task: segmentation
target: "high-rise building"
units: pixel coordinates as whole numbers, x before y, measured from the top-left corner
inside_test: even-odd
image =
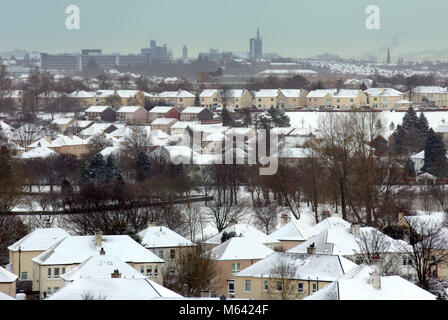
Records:
[[[388,47],[387,56],[387,64],[390,64],[391,63],[390,50]]]
[[[150,40],[150,48],[145,48],[141,49],[141,54],[149,56],[150,61],[155,62],[168,62],[171,60],[166,43],[162,46],[157,46],[155,40]]]
[[[182,58],[184,59],[188,59],[188,50],[186,45],[183,46],[183,49],[182,53],[183,51]]]
[[[250,58],[253,60],[260,60],[262,57],[262,39],[260,35],[259,28],[257,28],[257,33],[256,38],[251,38],[250,41]]]

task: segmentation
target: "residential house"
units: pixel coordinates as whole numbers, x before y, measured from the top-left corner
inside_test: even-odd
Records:
[[[83,130],[79,133],[79,136],[84,139],[91,137],[96,135],[105,133],[108,134],[120,128],[125,126],[124,124],[110,123],[95,123]]]
[[[144,124],[148,122],[148,112],[147,110],[140,106],[124,106],[119,109],[116,114],[117,118],[117,121],[124,122],[128,124]]]
[[[96,98],[96,93],[94,92],[81,90],[79,91],[75,91],[69,94],[68,93],[68,97],[75,99],[80,102],[81,107],[85,107],[93,105],[97,103]]]
[[[222,107],[222,103],[220,95],[220,91],[217,89],[204,89],[199,95],[200,102],[200,106],[202,107],[209,108],[215,108]]]
[[[339,218],[332,217],[324,220],[332,219],[333,220],[340,219],[340,223],[345,227],[337,226],[333,226],[318,233],[306,241],[291,249],[287,252],[304,253],[309,252],[309,248],[313,247],[313,253],[320,254],[326,254],[341,255],[350,260],[358,264],[367,262],[367,254],[363,246],[365,242],[374,241],[368,239],[376,239],[381,238],[383,245],[380,252],[375,253],[382,256],[383,260],[384,271],[388,273],[400,274],[402,276],[409,279],[414,279],[416,275],[414,270],[406,263],[409,257],[406,252],[409,252],[409,246],[403,241],[393,239],[374,228],[368,227],[361,227],[358,225],[349,223]],[[315,226],[315,232],[323,226]]]
[[[170,127],[170,131],[169,134],[172,135],[183,135],[185,132],[187,127],[192,125],[196,123],[197,122],[191,121],[179,121],[175,123]]]
[[[87,258],[84,262],[61,275],[61,288],[49,296],[46,300],[85,300],[89,299],[102,300],[150,300],[160,298],[181,298],[182,296],[149,279],[144,273],[140,273],[131,266],[115,256],[104,253]]]
[[[364,91],[367,95],[369,108],[375,110],[390,110],[398,108],[402,108],[403,102],[405,98],[405,94],[403,92],[396,90],[392,88],[370,88]]]
[[[101,119],[99,120],[105,121],[112,122],[116,120],[116,111],[109,106],[102,106],[96,105],[98,106],[92,106],[85,110],[85,117],[90,120],[96,120]]]
[[[202,121],[213,120],[214,116],[214,113],[210,110],[204,107],[197,107],[192,106],[185,108],[181,113],[180,117],[180,121]]]
[[[413,96],[412,97],[413,102],[429,102],[433,103],[437,107],[448,107],[448,88],[444,87],[434,86],[416,86],[412,91]]]
[[[170,130],[171,126],[177,122],[178,120],[174,118],[158,118],[151,122],[151,130],[160,130],[168,134],[170,134]]]
[[[271,233],[270,236],[280,241],[280,245],[284,250],[288,250],[304,242],[309,239],[316,234],[313,228],[298,220],[291,220],[290,216],[286,213],[281,216],[281,227],[277,230]]]
[[[31,260],[48,249],[56,243],[70,235],[63,229],[59,228],[38,228],[8,247],[9,255],[9,262],[12,266],[10,271],[19,276],[20,280],[26,280],[34,282],[36,280],[35,275],[33,272],[33,263]]]
[[[71,154],[79,157],[89,152],[89,142],[71,134],[68,136],[62,135],[58,135],[57,138],[51,141],[51,146],[48,148],[60,154]]]
[[[135,269],[145,275],[150,279],[160,284],[164,283],[162,273],[164,260],[160,258],[145,248],[127,235],[102,235],[99,231],[93,236],[69,236],[58,242],[39,255],[33,258],[35,280],[33,284],[34,290],[40,292],[42,297],[46,293],[48,296],[61,288],[63,284],[61,275],[80,264],[90,257],[99,255],[102,252],[112,255],[127,263]]]
[[[252,94],[249,90],[243,89],[229,89],[227,95],[227,107],[231,110],[236,110],[245,108],[249,108],[253,106],[253,100],[254,98]]]
[[[315,109],[319,109],[332,108],[333,96],[337,91],[337,89],[320,89],[316,90],[313,90],[308,93],[306,97],[307,97],[307,105]]]
[[[148,119],[150,123],[158,118],[173,118],[179,120],[180,118],[180,111],[174,107],[170,106],[156,106],[149,110],[148,113]]]
[[[301,89],[279,89],[282,94],[283,94],[284,98],[282,105],[283,107],[288,109],[292,109],[300,107],[303,107],[307,105],[307,97],[308,91]]]
[[[315,293],[303,299],[305,300],[436,300],[436,296],[412,283],[398,276],[382,276],[376,266],[368,266],[364,264],[356,267],[349,271],[327,286],[319,290]]]
[[[332,107],[341,110],[351,110],[360,109],[368,105],[367,100],[367,95],[361,90],[355,90],[341,89],[333,93]]]
[[[184,248],[191,248],[196,246],[193,242],[189,240],[170,229],[164,226],[158,226],[153,223],[150,223],[147,228],[138,233],[141,239],[141,244],[146,248],[151,251],[165,261],[164,271],[174,273],[176,270],[175,262],[180,250]]]
[[[65,133],[69,128],[75,121],[75,119],[73,118],[57,118],[52,121],[51,120],[50,126],[57,131],[61,133]]]
[[[254,105],[259,108],[268,109],[272,107],[276,108],[280,106],[283,106],[285,101],[285,97],[281,90],[282,89],[260,89],[259,91],[255,91],[254,94]]]
[[[0,266],[0,293],[3,293],[12,297],[15,298],[16,294],[16,281],[19,277],[17,275],[5,269]]]
[[[233,237],[228,240],[215,247],[206,253],[210,258],[216,262],[218,276],[213,281],[213,292],[218,296],[234,297],[235,291],[235,284],[234,275],[264,258],[275,252],[272,249],[251,238],[241,237]]]
[[[325,287],[352,269],[357,266],[353,262],[338,255],[297,253],[285,252],[275,252],[264,259],[248,267],[234,275],[235,281],[235,298],[247,298],[257,300],[299,300]]]
[[[153,96],[155,97],[149,98],[153,101],[163,101],[177,108],[183,108],[188,107],[194,105],[195,97],[195,95],[187,91],[179,89],[178,91],[165,91],[156,95]]]
[[[234,232],[237,236],[241,237],[250,238],[259,242],[260,243],[265,245],[272,249],[280,245],[280,241],[271,236],[264,233],[256,229],[252,226],[248,224],[237,223],[237,221],[233,220],[228,223],[227,227],[217,234],[206,240],[202,242],[207,250],[209,250],[217,246],[222,243],[221,239],[225,232],[228,234]]]

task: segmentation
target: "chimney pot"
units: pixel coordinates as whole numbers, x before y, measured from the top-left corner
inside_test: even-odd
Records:
[[[330,211],[326,210],[325,209],[322,213],[322,220],[324,220],[330,217],[331,217],[331,215]]]
[[[314,254],[316,253],[316,249],[314,241],[313,243],[309,244],[311,245],[307,247],[307,254]]]
[[[290,222],[291,220],[290,216],[289,215],[285,213],[286,214],[282,214],[281,219],[281,226],[283,226]]]
[[[99,247],[101,247],[102,243],[102,232],[98,229],[97,229],[94,236],[95,245]]]
[[[105,251],[103,247],[101,247],[100,251],[100,255],[105,255]]]
[[[121,278],[121,274],[118,269],[115,269],[113,273],[111,273],[111,278]]]

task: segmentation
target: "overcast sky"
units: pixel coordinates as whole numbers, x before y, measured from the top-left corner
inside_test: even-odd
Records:
[[[220,50],[249,51],[249,39],[255,35],[258,25],[263,38],[263,52],[276,52],[284,56],[307,57],[326,52],[338,54],[344,57],[350,57],[382,53],[390,46],[393,55],[426,50],[436,50],[448,48],[447,36],[448,24],[448,0],[411,1],[407,0],[240,0],[17,0],[9,1],[3,0],[0,4],[0,52],[22,49],[54,53],[77,52],[84,48],[100,48],[106,53],[139,53],[141,48],[149,46],[150,39],[155,39],[158,45],[166,43],[176,57],[180,57],[184,43],[189,47],[189,57],[196,57],[198,53],[214,48]],[[365,8],[372,3],[380,8],[380,30],[368,30],[365,26]],[[80,7],[80,30],[67,30],[65,26],[65,8],[72,4]]]

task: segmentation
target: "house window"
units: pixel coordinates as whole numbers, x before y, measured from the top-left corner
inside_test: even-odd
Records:
[[[52,275],[51,268],[48,268],[48,273],[47,278],[50,279],[52,278]]]
[[[175,259],[175,249],[171,249],[170,252],[170,257],[171,259]]]
[[[282,282],[278,282],[276,283],[277,291],[282,291],[283,290],[283,286]]]
[[[269,100],[272,102],[275,100],[272,98]]]
[[[28,280],[28,277],[27,272],[22,272],[21,275],[21,279],[24,280]]]
[[[143,275],[145,272],[145,266],[140,266],[140,271]]]
[[[229,294],[233,294],[234,292],[234,283],[233,281],[229,281],[228,284],[228,292]]]
[[[59,268],[55,268],[54,271],[54,278],[57,279],[60,277],[59,270],[60,272]]]
[[[154,269],[154,276],[157,277],[158,275],[158,266],[155,266]]]
[[[251,292],[251,280],[245,280],[245,292]]]
[[[159,250],[158,253],[159,257],[163,259],[164,253],[164,251],[163,250]]]
[[[232,263],[232,274],[238,273],[240,270],[240,263]]]
[[[183,98],[180,98],[179,101],[182,102],[183,102]]]
[[[315,283],[313,283],[312,287],[312,291],[313,293],[317,291],[317,284]]]
[[[152,266],[147,266],[146,271],[146,276],[148,277],[152,277]]]
[[[263,288],[266,292],[268,289],[268,280],[264,280],[264,288]]]
[[[303,283],[298,283],[298,292],[301,293],[303,292]]]
[[[261,98],[258,98],[258,102],[261,102]]]

